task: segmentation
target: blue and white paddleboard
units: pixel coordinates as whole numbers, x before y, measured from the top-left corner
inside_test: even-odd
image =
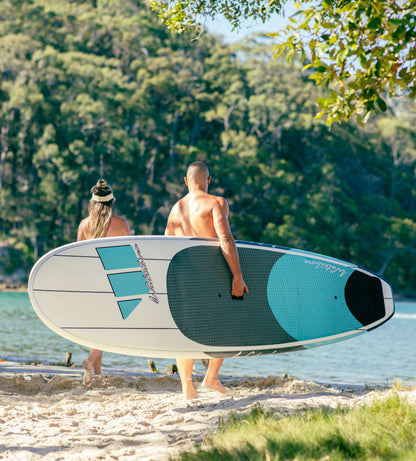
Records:
[[[164,358],[186,357],[193,358],[228,357],[283,353],[312,347],[346,339],[378,327],[394,315],[393,291],[387,282],[373,273],[349,263],[321,255],[293,249],[247,242],[237,242],[241,266],[249,291],[242,299],[231,299],[231,273],[222,255],[218,240],[187,237],[131,236],[88,240],[65,245],[46,254],[34,265],[29,278],[29,295],[34,309],[41,320],[53,331],[71,341],[87,346],[115,353]]]

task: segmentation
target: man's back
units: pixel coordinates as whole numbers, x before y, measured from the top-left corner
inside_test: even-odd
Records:
[[[210,238],[220,237],[216,229],[216,223],[220,214],[228,215],[228,207],[224,199],[200,191],[193,193],[189,193],[175,204],[171,212],[168,223],[167,230],[167,235],[192,236]]]
[[[175,204],[170,213],[164,235],[177,236],[191,236],[205,238],[219,238],[221,249],[233,276],[232,289],[233,296],[242,297],[243,293],[248,291],[242,276],[237,249],[231,231],[228,220],[229,209],[226,200],[221,197],[208,194],[208,186],[211,179],[206,165],[200,162],[189,165],[185,179],[189,193]]]

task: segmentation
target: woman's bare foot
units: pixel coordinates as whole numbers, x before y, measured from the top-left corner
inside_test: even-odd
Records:
[[[90,387],[92,383],[92,368],[89,363],[88,360],[84,360],[82,363],[82,365],[84,369],[83,383],[86,387]]]

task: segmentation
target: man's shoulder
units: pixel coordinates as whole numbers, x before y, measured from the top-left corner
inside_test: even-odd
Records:
[[[172,206],[170,214],[172,215],[176,213],[177,213],[180,208],[182,203],[184,203],[184,198],[183,198],[181,199],[180,199]]]
[[[225,201],[225,199],[221,196],[208,193],[206,193],[198,197],[199,200],[210,202],[214,202],[221,203]]]
[[[218,209],[225,210],[228,208],[228,204],[225,199],[221,196],[206,193],[206,194],[198,196],[199,197],[194,200],[198,201],[206,207],[210,209],[211,210]]]
[[[215,195],[210,195],[212,202],[221,207],[227,207],[228,205],[228,203],[224,197]]]
[[[225,198],[221,196],[217,195],[211,195],[211,197],[212,197],[217,201],[222,202],[226,202]]]

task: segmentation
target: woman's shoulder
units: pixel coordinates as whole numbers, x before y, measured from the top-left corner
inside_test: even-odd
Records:
[[[121,224],[122,223],[126,223],[127,225],[128,221],[123,217],[117,216],[118,215],[113,215],[111,220],[113,223],[113,221]]]
[[[107,236],[111,236],[130,235],[130,228],[128,223],[126,219],[122,217],[114,215],[113,215],[111,219],[110,225],[107,234]]]
[[[82,219],[78,227],[77,240],[83,240],[88,239],[89,227],[90,221],[89,217],[85,217],[87,218]]]

